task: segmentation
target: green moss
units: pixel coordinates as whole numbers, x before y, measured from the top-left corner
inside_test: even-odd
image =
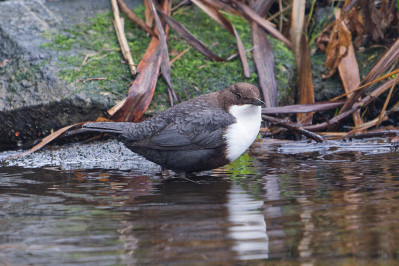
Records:
[[[59,65],[61,69],[58,74],[60,78],[76,85],[78,91],[85,90],[90,96],[102,91],[111,94],[116,101],[125,97],[127,93],[129,81],[132,77],[126,64],[122,64],[123,59],[119,49],[119,45],[112,25],[113,17],[110,11],[89,19],[88,23],[77,25],[61,34],[54,34],[46,32],[43,36],[51,41],[43,46],[59,51]],[[172,65],[171,79],[173,88],[183,100],[202,94],[218,90],[237,82],[248,82],[257,84],[257,75],[251,53],[247,53],[252,74],[249,79],[244,77],[241,62],[238,57],[230,61],[224,62],[213,62],[192,48]],[[228,57],[237,52],[235,37],[198,8],[193,7],[180,10],[174,17],[217,54],[222,57]],[[287,74],[294,66],[292,54],[283,44],[270,37],[276,57],[276,73],[282,96],[289,87]],[[131,51],[134,62],[138,63],[146,51],[151,38],[143,31],[125,18],[125,32]],[[252,47],[250,25],[241,17],[225,14],[236,28],[247,50]],[[149,111],[158,111],[168,107],[168,102],[165,83],[160,77]],[[170,30],[169,39],[169,51],[172,58],[186,49],[190,46],[172,30]],[[144,17],[144,7],[140,6],[134,10],[139,16]],[[92,80],[84,83],[80,81],[94,78],[106,78],[106,80]],[[82,64],[86,57],[86,63]]]
[[[275,76],[278,84],[279,96],[279,101],[280,105],[294,104],[295,95],[296,79],[296,66],[294,54],[286,47],[284,43],[274,38],[269,38],[273,51],[275,62]]]
[[[77,88],[76,92],[84,91],[90,95],[100,95],[106,93],[111,94],[115,101],[122,99],[126,96],[129,82],[132,78],[127,64],[122,63],[123,58],[119,50],[119,45],[112,25],[113,17],[111,12],[108,11],[103,14],[99,14],[92,18],[85,24],[80,24],[66,30],[61,34],[53,34],[47,31],[43,36],[51,41],[41,46],[60,51],[58,58],[59,62],[58,65],[60,69],[57,75],[62,79],[74,84]],[[141,30],[131,23],[126,18],[125,23],[126,33],[135,62],[138,62],[143,55],[149,42],[150,38]]]
[[[14,71],[15,75],[14,77],[16,82],[20,83],[24,80],[28,80],[28,81],[32,80],[36,80],[41,78],[41,74],[40,74],[39,70],[43,63],[35,64],[27,61],[23,59],[18,59],[16,62],[15,66],[18,71]]]
[[[45,47],[47,46],[55,49],[59,51],[63,51],[70,50],[74,41],[72,38],[60,34],[56,34],[52,37],[53,41],[52,43],[44,44],[41,46]]]
[[[369,72],[377,63],[378,61],[386,51],[386,49],[382,47],[376,46],[372,46],[364,50],[356,52],[356,56],[357,60],[361,79],[365,78],[365,77]]]

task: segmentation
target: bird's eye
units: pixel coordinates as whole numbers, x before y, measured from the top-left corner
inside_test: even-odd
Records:
[[[241,95],[237,93],[236,96],[239,100],[241,97]]]

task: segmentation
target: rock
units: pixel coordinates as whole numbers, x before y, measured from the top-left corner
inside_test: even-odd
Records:
[[[132,152],[121,143],[115,140],[109,140],[105,141],[85,144],[77,143],[60,147],[56,146],[33,153],[26,156],[4,161],[5,158],[17,155],[19,152],[0,152],[0,166],[18,166],[27,168],[56,167],[64,170],[87,169],[93,169],[97,168],[106,169],[115,169],[122,170],[139,171],[140,173],[155,174],[161,171],[161,167]]]
[[[0,61],[11,60],[8,64],[0,68],[0,94],[4,97],[0,97],[0,148],[16,145],[22,141],[30,140],[47,134],[53,129],[59,128],[65,125],[59,121],[65,121],[65,116],[69,116],[68,121],[77,122],[81,120],[77,103],[75,97],[67,98],[73,91],[73,87],[59,80],[55,74],[56,69],[52,66],[43,64],[44,60],[50,62],[56,57],[53,51],[42,52],[40,46],[46,41],[40,34],[60,23],[60,19],[47,8],[42,1],[35,0],[33,1],[9,1],[0,3],[0,16],[2,20],[0,27]],[[98,108],[94,108],[88,112],[98,113]],[[70,109],[77,109],[77,113],[69,113]],[[82,98],[79,102],[80,106]]]
[[[113,104],[113,100],[100,98],[95,99],[79,93],[75,85],[60,79],[57,73],[59,69],[58,51],[42,46],[49,41],[42,35],[48,32],[60,30],[83,21],[94,14],[111,8],[108,0],[94,1],[52,1],[46,2],[39,0],[27,0],[25,1],[10,1],[0,2],[0,105],[0,149],[13,148],[24,142],[47,135],[52,131],[73,123],[96,119],[105,110]]]

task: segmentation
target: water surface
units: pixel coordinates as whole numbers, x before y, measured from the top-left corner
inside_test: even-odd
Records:
[[[265,143],[257,142],[251,152],[234,165],[185,180],[170,177],[166,179],[159,173],[109,169],[63,170],[58,166],[43,166],[38,168],[0,167],[0,264],[73,265],[79,263],[90,265],[157,264],[165,263],[186,265],[214,263],[218,265],[247,264],[251,265],[278,264],[353,265],[392,265],[399,264],[399,171],[398,152],[392,151],[377,152],[367,151],[314,152],[298,153],[280,145],[266,152]]]

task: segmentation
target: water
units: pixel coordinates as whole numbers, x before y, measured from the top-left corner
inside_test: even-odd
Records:
[[[98,168],[92,169],[64,170],[59,166],[42,166],[38,168],[24,168],[20,166],[0,167],[0,264],[23,265],[74,265],[79,263],[87,265],[162,264],[197,265],[209,264],[218,265],[382,265],[399,265],[399,153],[393,150],[377,149],[384,144],[363,150],[358,148],[354,151],[304,144],[295,150],[291,144],[283,145],[258,142],[251,151],[251,156],[246,155],[234,165],[185,180],[174,178],[164,178],[158,173]]]

